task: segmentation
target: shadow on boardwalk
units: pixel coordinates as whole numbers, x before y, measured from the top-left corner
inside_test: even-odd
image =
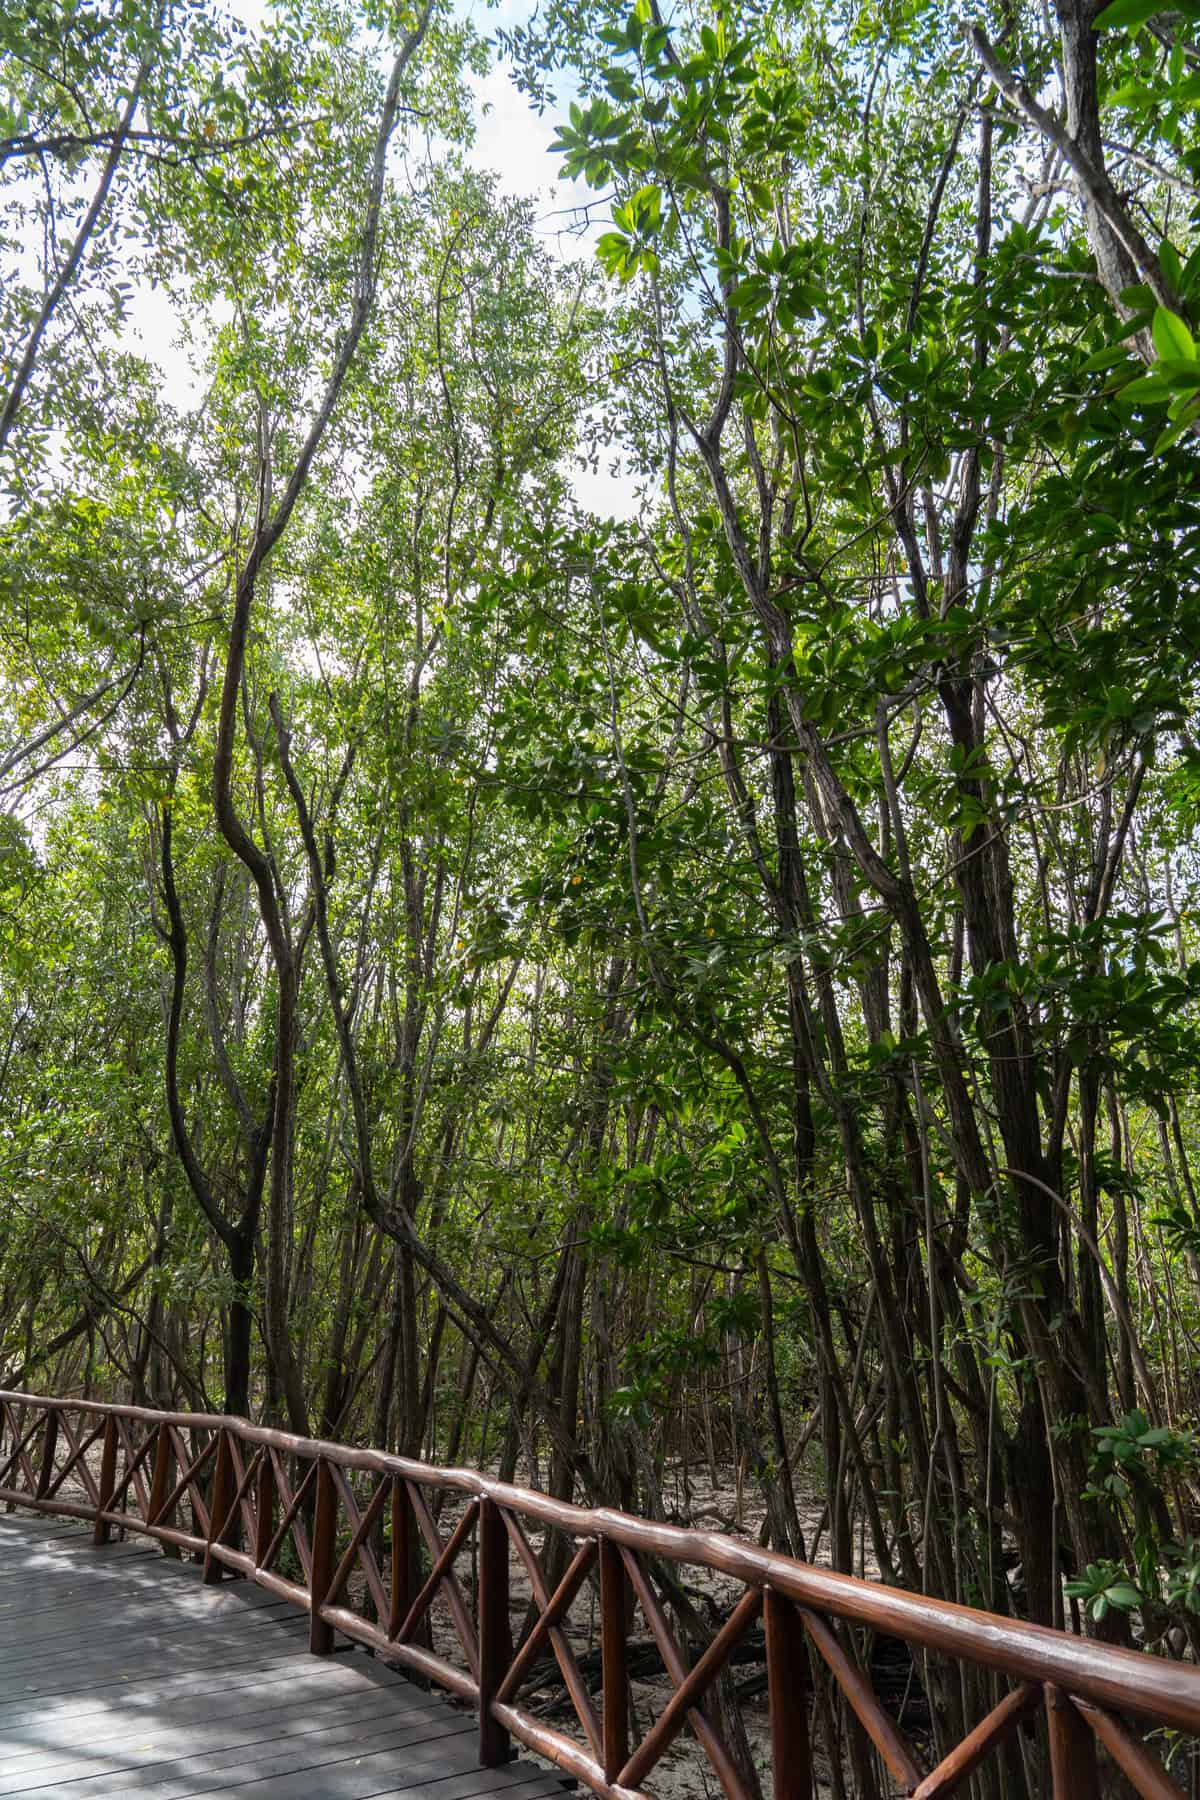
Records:
[[[93,1548],[90,1531],[79,1525],[0,1515],[0,1797],[29,1795],[41,1800],[83,1800],[121,1795],[167,1800],[217,1793],[257,1800],[520,1800],[562,1800],[562,1781],[525,1761],[490,1770],[477,1767],[477,1721],[357,1649],[318,1659],[308,1652],[308,1622],[295,1608],[244,1582],[204,1587],[193,1565],[164,1559],[156,1546],[125,1542]]]

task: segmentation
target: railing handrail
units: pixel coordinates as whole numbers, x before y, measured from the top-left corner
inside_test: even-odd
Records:
[[[1092,1703],[1190,1733],[1200,1734],[1200,1667],[1075,1636],[1070,1633],[849,1576],[761,1548],[735,1536],[661,1524],[610,1508],[589,1509],[464,1468],[445,1468],[382,1451],[308,1438],[227,1415],[167,1412],[128,1405],[0,1390],[0,1404],[124,1419],[149,1426],[228,1433],[241,1441],[312,1461],[324,1460],[341,1468],[397,1478],[495,1504],[576,1539],[602,1539],[673,1562],[705,1567],[760,1589],[770,1589],[804,1606],[900,1639],[913,1646],[989,1668],[1024,1681],[1048,1683]]]

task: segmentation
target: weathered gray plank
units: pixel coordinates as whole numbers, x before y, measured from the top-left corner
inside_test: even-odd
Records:
[[[165,1631],[187,1631],[196,1621],[249,1622],[251,1615],[257,1620],[300,1615],[288,1602],[242,1584],[214,1591],[211,1601],[194,1585],[177,1593],[120,1593],[92,1597],[75,1589],[45,1605],[39,1592],[35,1613],[22,1615],[16,1608],[0,1612],[0,1668],[9,1659],[29,1657],[43,1648],[53,1649],[60,1639],[87,1636],[94,1629],[112,1633],[149,1628]]]
[[[405,1785],[398,1785],[396,1775],[386,1787],[379,1784],[387,1779],[385,1769],[365,1766],[370,1759],[365,1759],[355,1768],[338,1767],[336,1771],[322,1770],[318,1785],[305,1786],[302,1777],[248,1784],[221,1790],[237,1800],[319,1800],[381,1800],[382,1795],[398,1796],[405,1800],[475,1800],[476,1796],[503,1795],[506,1800],[514,1800],[518,1794],[541,1795],[547,1800],[563,1800],[562,1782],[551,1776],[537,1775],[531,1763],[495,1770],[472,1769],[444,1772],[412,1769]],[[70,1800],[65,1794],[55,1800]]]
[[[161,1762],[142,1770],[127,1768],[105,1769],[89,1778],[44,1781],[37,1775],[19,1792],[35,1800],[108,1800],[117,1795],[136,1795],[141,1800],[190,1800],[215,1792],[273,1796],[277,1788],[301,1795],[339,1796],[355,1787],[368,1794],[380,1768],[395,1781],[401,1774],[430,1780],[473,1769],[475,1736],[462,1721],[452,1736],[433,1726],[376,1733],[314,1734],[282,1749],[268,1745],[249,1757],[181,1758],[174,1762]],[[421,1730],[435,1734],[427,1739],[418,1735]]]
[[[91,1746],[78,1745],[74,1756],[41,1760],[0,1779],[0,1794],[7,1796],[37,1792],[41,1786],[70,1782],[78,1800],[109,1790],[118,1777],[123,1791],[159,1795],[168,1787],[196,1793],[222,1787],[231,1778],[242,1782],[259,1774],[308,1769],[365,1751],[420,1744],[475,1730],[472,1722],[449,1715],[447,1708],[398,1709],[387,1704],[387,1696],[378,1690],[343,1704],[341,1716],[326,1718],[305,1710],[272,1713],[239,1731],[191,1724],[183,1730],[173,1716],[137,1722],[137,1732]]]
[[[149,1706],[160,1700],[173,1706],[193,1694],[211,1694],[219,1705],[221,1695],[262,1680],[276,1681],[311,1667],[306,1638],[303,1644],[268,1657],[249,1645],[241,1656],[225,1658],[214,1668],[199,1667],[158,1681],[136,1682],[118,1670],[99,1676],[82,1689],[43,1700],[36,1696],[31,1700],[19,1697],[0,1709],[0,1742],[8,1731],[30,1720],[73,1717],[91,1713],[110,1713],[119,1707],[129,1710]]]
[[[313,1674],[300,1667],[285,1676],[215,1694],[208,1689],[183,1699],[173,1698],[167,1704],[171,1729],[184,1728],[196,1735],[197,1749],[214,1740],[218,1731],[232,1744],[236,1732],[258,1735],[277,1720],[284,1735],[290,1713],[325,1723],[380,1707],[393,1717],[408,1713],[422,1698],[404,1687],[393,1693],[358,1683],[353,1670],[345,1670],[344,1679],[312,1658]],[[0,1745],[0,1781],[30,1762],[57,1754],[69,1758],[80,1741],[92,1746],[129,1740],[129,1714],[108,1707],[58,1718],[37,1715],[21,1724],[6,1727]]]
[[[502,1796],[504,1800],[563,1800],[563,1789],[571,1785],[562,1778],[545,1773],[527,1761],[503,1770],[478,1770],[468,1776],[454,1776],[423,1785],[393,1788],[371,1796],[371,1800],[486,1800],[487,1796]]]
[[[360,1673],[360,1660],[339,1654],[325,1660],[310,1656],[306,1639],[290,1638],[282,1653],[263,1656],[250,1645],[241,1660],[228,1659],[213,1667],[200,1667],[164,1678],[132,1681],[117,1667],[108,1681],[94,1681],[90,1689],[78,1694],[68,1694],[26,1704],[18,1697],[0,1708],[0,1745],[27,1721],[67,1720],[94,1713],[115,1716],[117,1707],[135,1712],[165,1705],[178,1710],[210,1695],[222,1707],[244,1696],[248,1701],[258,1687],[284,1692],[288,1683],[336,1691],[372,1685],[371,1675]],[[421,1694],[397,1675],[406,1693]]]
[[[18,1690],[10,1683],[0,1703],[0,1733],[17,1715],[44,1715],[99,1703],[111,1706],[119,1693],[125,1695],[124,1705],[137,1705],[139,1696],[161,1692],[178,1695],[201,1685],[215,1691],[242,1683],[257,1673],[283,1673],[287,1668],[308,1665],[307,1638],[302,1629],[280,1627],[280,1643],[271,1651],[251,1641],[242,1641],[237,1650],[208,1661],[198,1653],[193,1667],[166,1673],[160,1670],[135,1672],[118,1659],[111,1659],[107,1666],[94,1665],[90,1682],[77,1680],[53,1694],[41,1694],[35,1684],[30,1698],[28,1689]]]
[[[214,1625],[210,1631],[201,1621],[184,1633],[129,1633],[124,1639],[103,1629],[77,1641],[73,1649],[60,1652],[35,1652],[26,1664],[5,1673],[5,1688],[15,1697],[20,1693],[48,1694],[66,1691],[77,1685],[80,1670],[103,1674],[118,1655],[121,1672],[128,1678],[151,1673],[166,1673],[206,1664],[218,1665],[223,1656],[244,1651],[248,1641],[269,1633],[273,1645],[276,1633],[295,1635],[299,1629],[293,1616],[282,1622],[256,1622],[253,1615],[234,1626]]]
[[[45,1516],[27,1520],[22,1516],[22,1523],[37,1527],[37,1537],[59,1538],[71,1535],[86,1536],[91,1535],[86,1523],[77,1520],[59,1519]],[[0,1461],[6,1460],[5,1454],[0,1452]]]
[[[28,1666],[37,1659],[58,1655],[62,1648],[101,1636],[129,1641],[185,1636],[193,1630],[206,1628],[247,1632],[256,1632],[302,1616],[297,1609],[279,1601],[273,1608],[245,1607],[232,1603],[210,1617],[202,1607],[187,1604],[174,1609],[165,1606],[116,1604],[109,1608],[83,1610],[76,1614],[70,1607],[56,1610],[53,1620],[36,1620],[27,1640],[22,1643],[14,1621],[0,1633],[0,1686],[11,1667]]]

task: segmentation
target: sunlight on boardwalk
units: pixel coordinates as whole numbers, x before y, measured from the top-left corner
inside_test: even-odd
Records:
[[[245,1800],[463,1800],[498,1794],[506,1800],[562,1800],[562,1783],[525,1761],[488,1771],[477,1767],[475,1717],[413,1687],[381,1663],[356,1650],[316,1659],[307,1649],[307,1620],[285,1603],[242,1582],[203,1587],[195,1566],[165,1559],[156,1548],[119,1542],[94,1550],[87,1527],[0,1515],[0,1795],[79,1800],[127,1794],[169,1800],[210,1793],[245,1796]]]

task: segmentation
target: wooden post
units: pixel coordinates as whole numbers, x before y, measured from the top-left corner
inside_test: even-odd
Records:
[[[319,1655],[329,1655],[333,1646],[333,1628],[319,1616],[330,1586],[336,1561],[336,1537],[337,1493],[330,1468],[325,1458],[319,1458],[317,1467],[315,1501],[311,1543],[310,1615],[310,1652]]]
[[[510,1575],[507,1532],[500,1508],[486,1495],[481,1501],[478,1525],[478,1636],[480,1665],[479,1734],[479,1760],[483,1767],[495,1767],[511,1760],[510,1734],[492,1718],[491,1705],[512,1660],[512,1644],[509,1614]]]
[[[116,1469],[118,1450],[118,1436],[115,1417],[110,1413],[106,1418],[103,1439],[98,1504],[93,1534],[93,1543],[98,1546],[109,1541],[110,1527],[102,1518],[103,1512],[111,1508],[116,1482]]]
[[[1095,1740],[1089,1726],[1071,1702],[1069,1695],[1055,1685],[1047,1683],[1044,1690],[1049,1740],[1053,1800],[1101,1800]]]
[[[0,1405],[0,1455],[2,1455],[7,1434],[11,1436],[12,1449],[15,1454],[18,1437],[16,1425],[12,1415],[11,1406],[6,1402]],[[15,1509],[15,1503],[8,1499],[5,1503],[5,1514],[11,1514]]]
[[[792,1602],[768,1587],[763,1596],[774,1800],[813,1800],[814,1790],[808,1720],[808,1653],[804,1625]]]
[[[602,1703],[602,1735],[605,1781],[614,1782],[628,1759],[628,1680],[626,1658],[627,1636],[627,1577],[618,1546],[603,1536],[599,1541],[601,1605]]]
[[[276,1494],[275,1473],[269,1450],[264,1447],[259,1466],[256,1484],[254,1563],[256,1568],[261,1568],[274,1533]]]
[[[157,1524],[169,1493],[172,1458],[169,1429],[166,1425],[160,1425],[157,1431],[152,1479],[147,1514],[147,1524]]]
[[[58,1412],[53,1410],[47,1412],[42,1445],[42,1459],[36,1489],[36,1498],[44,1498],[51,1484],[54,1471],[54,1458],[56,1450],[59,1426]]]
[[[153,1470],[146,1524],[170,1524],[169,1519],[161,1516],[171,1490],[174,1456],[169,1427],[164,1423],[158,1427]],[[179,1559],[180,1553],[178,1546],[162,1541],[162,1549],[164,1554],[175,1559]]]
[[[402,1478],[394,1476],[392,1484],[391,1507],[390,1605],[387,1632],[390,1638],[395,1638],[412,1604],[417,1588],[417,1549],[414,1514],[407,1486]]]
[[[219,1435],[214,1472],[210,1510],[208,1541],[202,1582],[211,1585],[221,1582],[224,1567],[213,1553],[213,1546],[219,1542],[228,1521],[235,1491],[233,1465],[227,1433],[222,1429]]]

